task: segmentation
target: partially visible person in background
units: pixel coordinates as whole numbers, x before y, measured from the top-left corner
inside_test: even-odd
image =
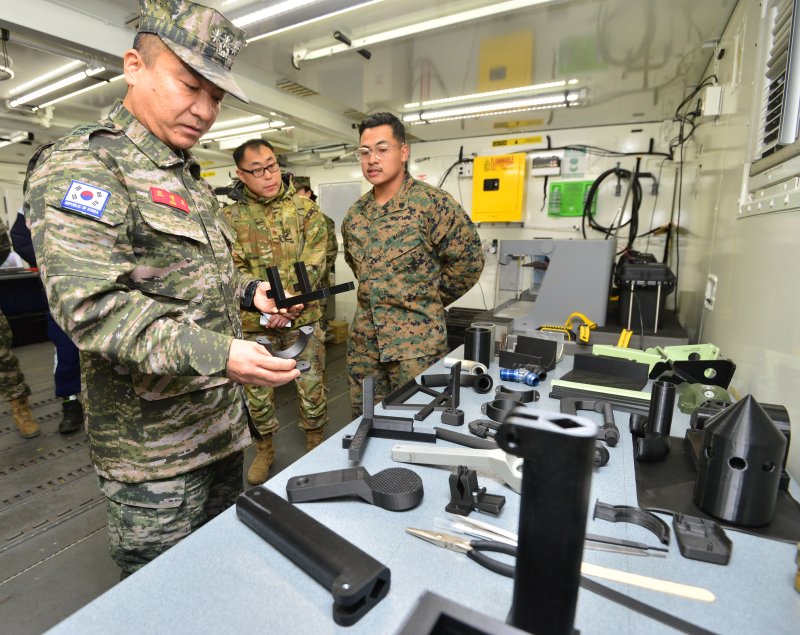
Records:
[[[66,435],[77,431],[83,427],[84,412],[80,399],[81,386],[79,350],[53,319],[49,310],[47,316],[47,334],[55,347],[55,366],[54,370],[55,394],[62,399],[62,418],[58,426],[59,433]],[[31,267],[37,267],[36,257],[33,248],[31,234],[25,218],[23,205],[19,211],[10,233],[14,249]]]
[[[19,434],[24,438],[32,438],[40,435],[41,431],[39,426],[33,417],[28,400],[31,391],[20,368],[18,359],[11,350],[12,340],[12,332],[6,316],[0,310],[0,399],[12,404],[12,415]],[[12,255],[12,248],[6,221],[0,217],[0,266]]]
[[[336,236],[336,229],[334,220],[328,216],[323,211],[322,214],[325,220],[327,228],[326,260],[327,266],[327,276],[321,279],[320,284],[320,288],[326,288],[334,285],[334,280],[331,274],[335,273],[335,264],[338,252],[338,244]],[[293,176],[292,179],[297,194],[316,202],[317,198],[311,187],[309,178],[301,176]],[[321,324],[324,331],[328,340],[328,315],[327,317],[328,297],[320,301],[322,312]]]

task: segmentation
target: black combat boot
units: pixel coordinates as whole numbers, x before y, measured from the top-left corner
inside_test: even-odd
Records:
[[[60,433],[66,435],[80,430],[83,426],[84,412],[80,401],[76,395],[74,395],[65,399],[62,404],[63,416],[59,424],[58,429]]]

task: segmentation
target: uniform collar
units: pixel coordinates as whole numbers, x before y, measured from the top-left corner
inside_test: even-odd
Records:
[[[109,119],[123,130],[125,134],[137,147],[140,151],[159,167],[171,167],[185,162],[191,168],[196,161],[193,155],[188,151],[181,151],[180,155],[170,148],[148,130],[133,114],[124,107],[121,101],[118,99],[109,115]]]
[[[294,188],[291,184],[288,188],[283,181],[278,191],[273,197],[268,198],[254,194],[245,184],[244,189],[244,199],[245,203],[250,204],[257,203],[263,205],[268,205],[284,198],[290,198],[295,192]]]
[[[374,207],[377,215],[381,215],[394,212],[405,209],[407,202],[407,193],[415,181],[408,172],[406,172],[401,187],[393,197],[383,205],[378,205],[375,199],[374,186],[371,192],[371,202]]]

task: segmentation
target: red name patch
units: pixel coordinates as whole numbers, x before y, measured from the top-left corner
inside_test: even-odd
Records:
[[[167,205],[180,210],[188,214],[190,212],[188,204],[185,199],[178,195],[156,187],[150,187],[151,198],[154,202],[166,204]]]

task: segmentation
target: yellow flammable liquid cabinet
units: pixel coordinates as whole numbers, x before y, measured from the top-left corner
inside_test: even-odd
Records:
[[[474,171],[473,178],[472,217],[473,222],[523,222],[523,208],[526,156],[523,152],[494,156],[480,156],[475,158],[473,164]]]

